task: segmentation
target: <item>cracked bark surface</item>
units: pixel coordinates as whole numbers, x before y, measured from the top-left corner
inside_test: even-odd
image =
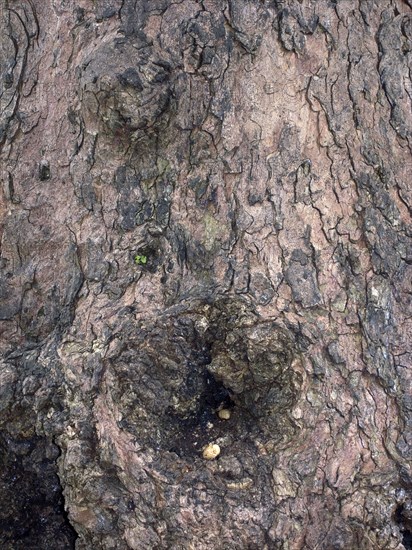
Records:
[[[2,30],[0,140],[2,166],[0,288],[0,540],[2,548],[152,549],[412,549],[411,246],[411,109],[412,3],[404,0],[234,1],[6,0],[0,8]],[[206,461],[201,449],[211,442],[220,446],[218,459]],[[230,411],[230,419],[218,418],[222,407]]]

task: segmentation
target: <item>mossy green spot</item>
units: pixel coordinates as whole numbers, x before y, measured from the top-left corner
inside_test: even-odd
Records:
[[[138,265],[146,265],[147,263],[147,256],[145,255],[141,255],[137,254],[139,255],[135,255],[134,260],[135,264]]]

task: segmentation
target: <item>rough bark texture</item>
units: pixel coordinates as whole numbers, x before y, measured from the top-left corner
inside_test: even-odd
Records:
[[[412,522],[411,271],[411,116],[412,2],[408,0],[182,0],[3,0],[1,7],[1,98],[0,131],[2,179],[1,225],[0,340],[0,541],[2,549],[285,549],[412,549]],[[217,460],[206,461],[201,449],[211,442],[222,448]],[[218,418],[221,407],[232,411],[228,420]]]

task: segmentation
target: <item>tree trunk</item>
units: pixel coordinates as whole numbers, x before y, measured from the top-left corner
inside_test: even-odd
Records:
[[[0,142],[2,147],[0,362],[0,540],[2,549],[284,549],[412,549],[412,521],[411,272],[411,118],[412,2],[408,0],[183,0],[4,0],[0,9],[2,30]]]

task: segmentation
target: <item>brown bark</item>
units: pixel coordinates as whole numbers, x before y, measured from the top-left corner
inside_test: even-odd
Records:
[[[0,424],[1,430],[0,539],[2,548],[152,549],[412,549],[411,322],[411,97],[412,6],[409,0],[252,0],[150,0],[5,0],[0,9],[2,27],[0,140],[2,165],[0,319]],[[207,461],[201,451],[208,444],[220,445],[219,457]],[[220,409],[230,410],[230,418],[219,418]]]

